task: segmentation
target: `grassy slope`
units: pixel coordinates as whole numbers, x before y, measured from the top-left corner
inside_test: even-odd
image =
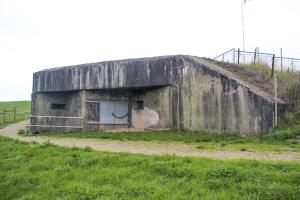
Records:
[[[223,134],[217,133],[195,132],[166,131],[142,132],[122,132],[118,133],[102,132],[69,133],[45,134],[46,136],[50,136],[70,138],[86,138],[105,139],[114,140],[145,141],[166,142],[170,142],[189,143],[198,144],[200,149],[215,150],[222,150],[227,149],[249,151],[300,151],[300,142],[295,140],[290,140],[296,135],[300,135],[300,125],[290,128],[286,128],[261,138],[253,137],[243,137],[236,135]]]
[[[242,79],[254,85],[268,93],[272,95],[274,94],[274,81],[271,77],[271,71],[270,67],[260,64],[241,65],[229,63],[225,63],[216,61],[212,61],[212,62],[225,69],[232,72],[237,75]],[[278,78],[278,96],[282,99],[286,101],[289,96],[290,96],[292,91],[298,88],[299,81],[299,77],[298,73],[294,72],[287,73],[287,72],[276,70],[275,72]]]
[[[147,156],[130,154],[110,153],[92,151],[88,149],[65,148],[53,146],[49,144],[40,145],[32,143],[24,143],[0,137],[0,189],[1,199],[73,199],[182,199],[297,199],[300,194],[300,163],[265,162],[237,160],[233,161],[224,161],[200,158],[182,158],[170,156]]]
[[[17,112],[30,111],[31,106],[31,102],[29,101],[13,101],[9,102],[0,102],[0,112],[3,112],[3,108],[4,109],[8,110],[16,108],[17,110]],[[3,123],[3,115],[0,115],[0,128],[1,128],[11,123],[13,123],[13,113],[11,112],[9,113],[8,113],[6,118],[7,120],[7,122],[5,123]],[[24,114],[17,114],[16,117],[16,121],[19,121],[24,120]]]

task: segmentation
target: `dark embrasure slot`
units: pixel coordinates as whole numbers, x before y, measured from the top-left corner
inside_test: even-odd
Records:
[[[64,110],[66,106],[66,104],[52,103],[51,105],[51,109],[54,110]]]

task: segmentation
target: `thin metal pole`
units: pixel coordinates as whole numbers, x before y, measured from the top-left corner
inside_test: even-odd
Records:
[[[6,119],[6,111],[4,107],[3,116],[3,123],[5,123]]]
[[[14,107],[14,111],[13,111],[14,113],[13,118],[14,116],[14,121],[16,121],[16,107]]]
[[[271,77],[273,77],[274,73],[275,57],[275,56],[273,53],[272,60],[272,64],[271,73]]]
[[[259,64],[260,60],[260,56],[259,47],[257,47],[257,64]]]
[[[255,48],[254,56],[254,60],[253,61],[255,66],[256,62],[257,50],[257,48]]]
[[[238,64],[240,64],[240,49],[238,47]]]
[[[283,70],[283,61],[282,56],[283,56],[282,52],[282,48],[280,48],[280,52],[281,64],[281,73]]]
[[[278,122],[277,116],[278,118],[277,113],[278,112],[277,109],[278,109],[277,106],[277,75],[275,72],[274,77],[274,93],[275,97],[274,95],[275,110],[275,128],[277,125],[277,120]]]
[[[233,49],[233,63],[235,63],[235,49]]]
[[[241,0],[242,4],[242,34],[243,46],[243,50],[245,53],[245,30],[244,15],[244,0]],[[245,63],[245,54],[243,57],[244,65]]]
[[[24,115],[25,119],[25,126],[24,131],[24,135],[27,135],[27,120],[26,115]]]

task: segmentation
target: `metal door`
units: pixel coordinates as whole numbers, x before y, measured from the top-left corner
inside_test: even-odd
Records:
[[[112,102],[101,102],[100,105],[100,123],[103,124],[114,124],[114,119],[112,115],[112,114],[114,111],[114,103]]]
[[[114,114],[113,112],[114,122],[116,124],[127,124],[128,122],[128,103],[126,102],[116,102],[114,105]]]
[[[100,123],[103,124],[128,124],[128,102],[100,102]]]

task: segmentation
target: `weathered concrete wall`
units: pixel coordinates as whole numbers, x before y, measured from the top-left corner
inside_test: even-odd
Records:
[[[83,119],[32,118],[32,124],[60,126],[84,126],[83,131],[94,131],[118,129],[131,128],[143,129],[156,128],[168,128],[172,127],[172,104],[170,96],[170,87],[166,86],[167,87],[162,87],[139,90],[126,90],[122,89],[106,90],[88,90],[59,93],[55,92],[45,93],[33,93],[32,98],[33,105],[32,108],[32,112],[34,115],[45,116],[50,116],[83,117]],[[100,102],[128,102],[128,124],[100,124]],[[81,131],[82,129],[65,128],[43,127],[33,127],[33,132],[72,132]],[[62,110],[53,110],[50,105],[54,103],[57,104],[64,104],[67,106]],[[144,110],[136,110],[136,101],[143,101]]]
[[[41,116],[61,116],[78,117],[82,117],[82,92],[78,91],[72,91],[74,92],[54,93],[32,93],[32,115]],[[67,119],[45,118],[38,118],[32,118],[31,121],[32,124],[46,125],[65,126],[69,125],[72,126],[82,126],[82,119]],[[81,129],[66,128],[36,127],[32,127],[33,132],[62,132],[77,131],[81,131]],[[60,104],[66,104],[65,108],[62,110],[55,110],[51,109],[51,103]]]
[[[153,128],[172,128],[172,108],[171,87],[167,86],[166,87],[154,88],[152,89],[135,91],[132,98],[133,102],[132,111],[132,127],[140,129]],[[137,110],[134,105],[136,101],[144,101],[144,110]]]
[[[151,87],[169,85],[172,83],[172,72],[173,68],[182,65],[182,60],[175,56],[169,56],[167,57],[145,58],[139,59],[104,62],[57,68],[42,71],[34,73],[33,80],[33,92],[41,92],[60,91],[102,89],[129,88],[136,88]]]
[[[191,130],[203,130],[219,132],[224,132],[239,133],[243,135],[257,135],[271,131],[274,126],[274,103],[270,95],[262,92],[258,95],[255,87],[246,84],[236,78],[235,79],[229,74],[225,76],[227,72],[213,70],[215,66],[204,62],[205,63],[194,62],[194,60],[187,59],[185,62],[185,67],[183,70],[183,91],[182,89],[184,115],[183,119],[184,129]]]

